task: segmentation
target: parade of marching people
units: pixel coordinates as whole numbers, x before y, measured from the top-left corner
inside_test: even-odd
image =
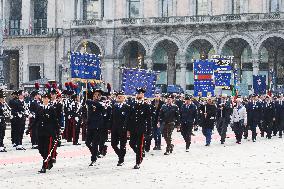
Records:
[[[230,128],[235,133],[235,145],[240,145],[245,139],[255,143],[260,136],[270,140],[277,137],[282,138],[284,127],[284,101],[283,94],[270,94],[242,96],[238,95],[232,96],[224,94],[204,97],[181,93],[171,93],[165,94],[155,90],[153,98],[146,98],[147,89],[141,87],[135,88],[135,95],[126,95],[124,90],[116,91],[112,90],[110,84],[102,85],[101,83],[89,82],[84,86],[77,82],[66,82],[64,86],[60,86],[55,82],[41,87],[36,82],[33,90],[28,92],[23,90],[14,91],[8,95],[4,90],[0,90],[0,152],[9,153],[4,142],[5,133],[11,132],[11,143],[15,150],[26,150],[22,143],[24,135],[28,135],[30,139],[30,148],[38,151],[42,158],[42,165],[39,172],[44,173],[52,168],[56,162],[56,158],[58,154],[58,148],[64,148],[63,141],[75,145],[86,144],[91,156],[89,166],[94,166],[99,159],[106,156],[109,148],[113,148],[117,156],[117,166],[123,166],[128,146],[136,153],[136,161],[133,168],[140,169],[143,159],[150,150],[158,150],[166,156],[171,155],[175,148],[172,142],[172,135],[175,130],[180,133],[184,140],[184,151],[189,153],[195,131],[201,130],[204,137],[204,145],[210,148],[212,132],[218,133],[220,137],[220,145],[226,144],[227,132]],[[9,123],[11,130],[6,129]],[[166,141],[162,147],[162,139]]]

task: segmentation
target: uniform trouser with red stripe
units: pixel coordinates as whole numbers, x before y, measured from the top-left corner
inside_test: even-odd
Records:
[[[51,136],[39,136],[38,144],[38,148],[39,152],[40,153],[42,157],[44,162],[43,163],[43,168],[48,168],[49,160],[50,162],[51,158],[56,158],[56,145],[54,145],[54,138]],[[49,152],[53,149],[51,156],[48,159]],[[46,160],[48,161],[45,161]]]
[[[143,159],[143,153],[144,137],[144,133],[131,132],[130,135],[130,146],[136,154],[136,164],[141,164]]]
[[[74,118],[70,118],[72,119],[68,119],[67,123],[66,132],[66,138],[67,142],[71,142],[73,137],[73,129],[75,126],[76,122]]]

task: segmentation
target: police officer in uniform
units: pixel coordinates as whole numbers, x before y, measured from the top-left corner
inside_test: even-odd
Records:
[[[132,104],[130,111],[130,122],[128,135],[130,135],[130,146],[136,154],[136,164],[133,169],[140,169],[140,164],[142,163],[143,157],[143,151],[144,147],[143,147],[145,135],[145,133],[148,137],[151,133],[151,114],[149,105],[144,101],[144,95],[146,91],[145,89],[141,88],[137,88],[136,91],[137,91],[137,95],[135,100]]]
[[[271,98],[272,97],[266,96],[265,100],[263,104],[263,123],[263,130],[261,134],[263,137],[265,131],[267,135],[266,134],[266,138],[271,139],[272,135],[273,123],[275,120],[276,113],[275,110],[275,105],[272,103]]]
[[[230,116],[232,112],[232,108],[230,106],[230,102],[226,100],[227,96],[226,95],[222,95],[221,99],[218,100],[217,105],[217,122],[216,127],[219,134],[221,138],[221,144],[224,144],[226,138],[227,128],[230,122]]]
[[[37,149],[38,147],[38,130],[37,132],[38,127],[35,124],[35,115],[37,111],[40,104],[40,95],[38,90],[37,89],[31,93],[30,96],[34,98],[33,99],[30,103],[29,106],[29,110],[31,114],[29,121],[29,127],[27,131],[26,130],[26,134],[27,136],[30,132],[31,137],[32,149]]]
[[[126,153],[127,133],[129,119],[130,107],[129,105],[125,103],[125,99],[124,92],[122,91],[118,91],[116,95],[117,95],[116,100],[112,108],[111,115],[111,145],[118,157],[118,162],[117,166],[122,166],[124,163],[124,158]]]
[[[279,134],[279,138],[282,138],[282,136],[284,128],[284,118],[283,114],[284,110],[284,100],[283,95],[282,93],[279,97],[278,102],[276,104],[276,122]]]
[[[88,110],[87,132],[86,141],[86,145],[91,153],[91,162],[88,166],[93,166],[97,160],[99,153],[99,145],[101,140],[102,132],[104,129],[104,118],[105,108],[102,104],[100,100],[103,92],[101,89],[98,88],[93,91],[93,99],[91,100],[87,100],[86,103]]]
[[[42,173],[46,173],[46,169],[51,169],[56,161],[56,156],[57,154],[56,149],[58,142],[56,138],[56,132],[58,121],[56,118],[56,113],[54,107],[50,106],[49,102],[50,100],[50,94],[46,93],[42,95],[42,100],[43,102],[38,109],[36,113],[35,120],[36,123],[38,127],[38,134],[39,138],[38,143],[38,149],[43,159],[43,164],[41,170],[38,172]]]
[[[160,113],[160,124],[162,125],[163,135],[167,145],[165,154],[163,155],[168,155],[173,152],[173,148],[174,146],[172,143],[172,133],[175,127],[175,125],[177,125],[179,129],[180,123],[180,115],[178,106],[173,103],[174,101],[174,95],[170,94],[171,95],[168,95],[166,103],[162,106]]]
[[[257,133],[256,132],[256,128],[260,125],[261,115],[262,117],[261,108],[261,104],[258,100],[258,98],[256,94],[252,95],[252,99],[251,102],[248,103],[247,109],[248,119],[248,123],[252,132],[252,141],[255,142],[256,140]]]
[[[0,152],[7,152],[3,142],[5,135],[6,126],[5,117],[10,114],[10,110],[5,103],[5,98],[4,100],[5,96],[3,91],[1,88],[0,93]]]
[[[154,108],[153,114],[152,117],[152,121],[153,133],[154,137],[155,145],[153,149],[154,150],[161,150],[161,129],[159,121],[159,116],[161,108],[164,102],[161,100],[161,96],[158,92],[157,94],[156,92],[154,100],[152,101],[152,105]]]
[[[189,152],[189,148],[191,144],[191,137],[194,125],[196,124],[197,118],[197,107],[193,104],[191,96],[186,96],[184,100],[185,100],[184,104],[182,105],[180,110],[181,122],[181,133],[186,143],[186,152]]]

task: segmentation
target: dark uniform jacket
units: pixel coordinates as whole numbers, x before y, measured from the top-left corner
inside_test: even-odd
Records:
[[[54,137],[56,136],[56,132],[58,121],[56,117],[56,113],[54,108],[53,107],[49,105],[47,106],[41,105],[36,113],[35,120],[36,124],[38,127],[38,135],[41,136],[50,136]]]
[[[146,103],[143,101],[135,101],[132,104],[131,108],[130,106],[130,120],[128,128],[130,132],[143,133],[150,135],[151,133],[151,113],[150,106]]]
[[[275,104],[272,102],[264,102],[262,107],[263,119],[266,122],[272,122],[276,115],[275,115],[276,113],[275,108]]]
[[[262,107],[261,103],[257,101],[258,102],[249,102],[247,106],[248,125],[253,126],[251,125],[259,124],[261,119],[262,119],[262,112],[261,107]]]
[[[130,106],[125,103],[116,103],[112,106],[111,117],[111,130],[118,130],[127,131],[128,129],[129,124],[128,124],[130,116]]]
[[[197,108],[193,103],[188,105],[184,104],[182,105],[180,111],[181,118],[181,122],[187,124],[196,124],[197,118]]]
[[[216,119],[216,115],[217,109],[215,105],[213,104],[211,105],[207,104],[205,105],[201,105],[200,110],[200,118],[201,126],[204,128],[212,129],[214,128],[214,124]],[[205,111],[207,114],[206,118],[205,116]]]
[[[280,101],[277,101],[275,105],[276,109],[276,120],[279,125],[284,119],[284,100],[282,101],[278,100]]]
[[[154,99],[151,103],[153,107],[153,111],[152,120],[153,125],[151,126],[156,127],[157,127],[157,123],[158,125],[160,111],[163,104],[163,101],[160,100],[156,102]]]
[[[88,108],[88,112],[87,127],[89,129],[101,129],[105,127],[104,123],[104,119],[105,109],[101,103],[99,101],[87,100],[86,103]]]
[[[161,109],[160,112],[160,120],[161,122],[166,124],[169,123],[173,122],[177,125],[181,124],[180,123],[180,114],[178,106],[174,104],[168,105],[169,104],[164,104]]]

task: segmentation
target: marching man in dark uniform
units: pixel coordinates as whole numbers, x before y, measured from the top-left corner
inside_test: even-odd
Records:
[[[26,132],[27,136],[30,132],[32,147],[32,149],[37,149],[38,147],[38,133],[37,129],[39,128],[35,125],[35,115],[40,104],[40,99],[39,88],[38,84],[35,84],[35,86],[36,90],[31,93],[30,96],[34,98],[33,99],[30,103],[29,106],[29,110],[31,115],[30,116],[29,123],[29,127],[27,131]]]
[[[136,154],[136,164],[133,169],[139,169],[143,159],[143,147],[145,135],[149,136],[151,133],[151,114],[149,105],[145,102],[144,101],[144,95],[146,91],[142,88],[138,88],[136,89],[137,93],[136,100],[134,101],[130,110],[130,120],[129,131],[128,135],[130,135],[130,146]]]
[[[159,116],[161,108],[163,104],[163,101],[161,100],[161,96],[158,92],[157,94],[156,92],[154,100],[152,101],[152,105],[154,108],[153,116],[152,117],[153,129],[153,133],[154,137],[155,145],[153,149],[154,150],[161,150],[161,130],[159,122]]]
[[[252,132],[252,141],[255,142],[256,140],[257,133],[256,132],[256,128],[260,125],[261,115],[262,117],[261,110],[261,105],[257,98],[258,97],[254,94],[252,97],[252,101],[248,103],[247,109],[248,121],[248,125],[249,125]]]
[[[11,100],[9,105],[12,110],[11,126],[14,131],[13,134],[15,136],[12,136],[15,143],[12,145],[17,148],[15,149],[17,150],[25,150],[25,149],[22,145],[22,141],[25,128],[25,122],[26,118],[24,104],[25,103],[24,100],[23,91],[21,90],[19,90],[17,94],[18,95],[18,99],[14,99],[12,102]]]
[[[126,153],[127,135],[127,131],[129,118],[129,114],[130,106],[125,103],[125,98],[124,93],[125,92],[121,91],[116,94],[117,96],[117,102],[113,105],[112,109],[111,118],[111,143],[112,147],[117,155],[118,155],[119,160],[117,166],[122,166],[124,163],[124,158]],[[120,147],[117,146],[120,145]]]
[[[275,110],[275,106],[273,102],[271,101],[271,97],[267,96],[263,104],[263,129],[265,130],[261,132],[263,132],[265,131],[267,135],[266,134],[266,138],[271,139],[272,135],[273,123],[275,120],[276,113]],[[264,135],[264,133],[261,134]]]
[[[207,103],[206,103],[200,107],[200,115],[202,130],[203,135],[206,137],[206,145],[204,146],[210,146],[211,141],[212,131],[214,129],[214,125],[216,118],[216,109],[217,111],[216,105],[212,102],[212,98],[210,97],[207,98]]]
[[[2,89],[1,91],[0,89],[0,152],[7,152],[4,146],[3,139],[4,141],[6,126],[5,117],[10,114],[10,110],[7,106],[5,102],[5,96]]]
[[[93,92],[93,99],[91,100],[87,100],[86,103],[88,110],[87,130],[86,145],[90,151],[91,153],[91,162],[89,166],[93,166],[95,163],[98,157],[99,153],[99,146],[101,139],[102,132],[104,129],[104,118],[105,108],[100,101],[103,91],[100,89],[95,89]]]
[[[56,161],[56,149],[58,142],[58,140],[56,140],[56,129],[58,120],[56,118],[56,113],[54,108],[49,104],[50,96],[50,95],[46,93],[42,96],[42,100],[43,102],[38,109],[36,113],[35,121],[38,126],[38,134],[39,138],[38,145],[38,149],[43,159],[43,163],[42,168],[39,172],[41,173],[45,173],[47,169],[51,169]]]
[[[174,129],[175,125],[180,126],[180,115],[178,106],[173,103],[174,99],[174,95],[168,95],[167,99],[166,104],[163,105],[160,112],[160,122],[163,132],[163,136],[167,144],[166,151],[164,154],[164,155],[168,155],[173,152],[173,148],[174,146],[172,143],[172,133]]]
[[[279,98],[276,104],[276,123],[278,127],[279,137],[280,138],[282,138],[282,136],[284,128],[284,118],[283,114],[284,110],[284,100],[283,95],[282,93],[279,97]]]
[[[232,112],[232,108],[229,106],[231,105],[229,101],[228,102],[227,97],[226,95],[222,95],[221,99],[218,100],[217,105],[217,123],[216,127],[219,134],[221,138],[221,144],[224,144],[226,138],[227,128],[230,122],[230,117]]]
[[[185,98],[185,102],[181,107],[180,111],[181,119],[181,133],[186,143],[186,152],[189,152],[189,148],[191,144],[191,137],[193,129],[193,127],[196,123],[197,119],[197,108],[193,103],[191,98],[193,97],[186,96]]]

